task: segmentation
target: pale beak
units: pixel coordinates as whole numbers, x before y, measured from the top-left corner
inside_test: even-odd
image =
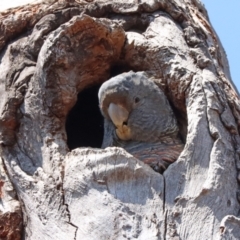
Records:
[[[116,127],[122,127],[123,123],[128,121],[127,120],[129,115],[129,113],[125,108],[120,105],[114,104],[115,103],[110,103],[108,110],[108,112],[109,116]]]
[[[117,127],[116,132],[119,138],[123,140],[129,140],[131,139],[131,135],[130,128],[126,125],[127,119],[128,121],[129,114],[128,110],[123,107],[120,105],[112,103],[111,102],[108,108],[108,114],[115,126]]]

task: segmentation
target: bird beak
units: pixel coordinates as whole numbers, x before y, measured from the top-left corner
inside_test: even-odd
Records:
[[[127,121],[129,113],[125,108],[120,105],[114,104],[115,103],[110,103],[108,110],[108,112],[109,116],[116,127],[122,127],[123,123]]]
[[[119,138],[123,140],[129,140],[131,139],[131,135],[130,128],[125,124],[123,124],[127,122],[129,116],[129,112],[123,107],[120,105],[112,103],[111,102],[108,108],[108,114],[115,126],[117,127],[116,132]]]

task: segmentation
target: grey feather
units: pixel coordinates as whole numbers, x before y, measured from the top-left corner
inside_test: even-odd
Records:
[[[103,115],[108,120],[105,128],[105,132],[108,136],[108,137],[104,136],[104,142],[109,141],[109,128],[108,124],[112,125],[111,129],[115,128],[113,124],[110,120],[107,110],[111,102],[119,103],[124,105],[130,113],[127,125],[131,128],[133,141],[148,142],[153,142],[160,141],[165,136],[176,136],[178,129],[176,120],[169,103],[164,93],[158,87],[155,83],[148,79],[144,72],[139,72],[135,73],[131,71],[130,72],[122,74],[112,78],[104,83],[99,90],[99,98],[100,108]],[[139,101],[136,105],[133,100],[138,97]],[[114,134],[112,138],[117,138]],[[103,143],[103,147],[108,144]]]
[[[105,118],[104,131],[104,137],[102,147],[115,146],[121,147],[140,160],[151,166],[157,172],[163,173],[169,165],[177,159],[184,146],[178,136],[178,128],[176,119],[169,103],[164,93],[154,82],[150,80],[144,72],[136,72],[131,71],[114,77],[102,84],[99,90],[99,104],[102,114]]]

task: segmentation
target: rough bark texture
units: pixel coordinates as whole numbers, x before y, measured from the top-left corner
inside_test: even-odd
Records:
[[[121,0],[115,1],[98,0],[90,2],[80,1],[53,1],[9,10],[0,14],[0,46],[1,52],[0,75],[0,121],[1,163],[0,189],[1,197],[0,230],[1,239],[40,239],[219,239],[239,239],[240,221],[239,217],[240,145],[239,131],[240,123],[240,106],[238,96],[231,81],[227,60],[223,49],[208,20],[206,11],[198,0],[157,0],[147,1]],[[179,158],[161,175],[155,172],[149,167],[120,148],[95,149],[91,148],[80,148],[70,151],[67,145],[67,136],[65,128],[66,117],[77,100],[77,94],[86,88],[104,82],[112,76],[112,70],[117,68],[119,73],[126,70],[145,71],[157,84],[164,91],[176,112],[185,146]]]
[[[1,201],[0,210],[0,239],[5,240],[11,239],[12,240],[20,240],[22,231],[23,230],[22,225],[23,222],[22,219],[23,218],[21,209],[20,204],[17,198],[16,194],[7,174],[6,173],[6,169],[4,169],[4,165],[1,158],[0,159],[0,174],[1,172],[0,179],[0,197]]]

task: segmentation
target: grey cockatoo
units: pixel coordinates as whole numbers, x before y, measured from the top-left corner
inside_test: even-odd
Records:
[[[103,83],[99,91],[99,104],[102,114],[105,118],[104,137],[102,147],[113,146],[118,146],[123,148],[134,156],[153,167],[156,171],[163,172],[170,163],[175,161],[181,152],[183,145],[178,137],[178,128],[176,119],[165,95],[154,82],[148,79],[144,72],[136,72],[131,71],[114,77]]]

